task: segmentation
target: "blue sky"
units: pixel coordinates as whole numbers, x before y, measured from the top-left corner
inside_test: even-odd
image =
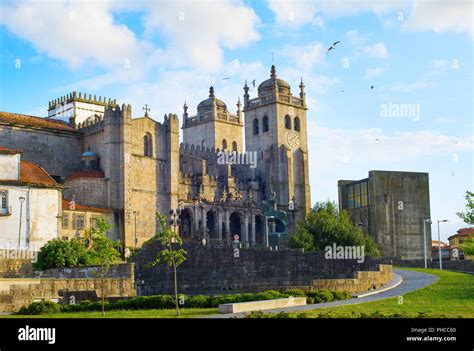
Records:
[[[296,96],[300,77],[304,78],[309,108],[308,115],[312,201],[337,200],[337,179],[362,179],[373,169],[421,171],[430,173],[432,219],[450,219],[443,225],[442,239],[464,226],[454,214],[464,208],[464,191],[473,189],[473,23],[473,6],[471,1],[404,0],[380,1],[283,1],[279,0],[257,1],[120,1],[52,1],[2,1],[0,5],[0,110],[42,116],[47,114],[48,101],[75,90],[112,98],[132,104],[134,117],[142,116],[142,106],[149,104],[152,117],[159,121],[169,112],[181,114],[185,98],[192,114],[200,101],[206,98],[211,82],[217,94],[233,111],[245,79],[260,82],[268,77],[273,58],[279,77],[289,81]],[[388,106],[414,106],[416,114],[382,115],[381,110]],[[336,49],[325,55],[330,43],[340,40]]]

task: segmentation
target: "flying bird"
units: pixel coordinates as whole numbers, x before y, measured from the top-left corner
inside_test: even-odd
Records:
[[[377,138],[375,140],[380,143],[381,143],[381,140]]]
[[[373,90],[374,88],[373,84],[372,86],[371,84],[370,89]]]
[[[224,77],[223,80],[229,80],[231,78],[229,77]]]
[[[255,88],[256,81],[255,78],[252,82],[253,87]]]
[[[328,49],[326,55],[332,50],[335,49],[337,44],[341,42],[339,41],[337,41],[333,43]]]

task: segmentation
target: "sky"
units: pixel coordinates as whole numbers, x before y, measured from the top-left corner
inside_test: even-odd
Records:
[[[440,225],[442,241],[465,225],[455,214],[465,208],[464,192],[473,189],[473,145],[473,69],[474,13],[472,1],[404,0],[380,1],[211,0],[139,1],[2,1],[0,8],[0,110],[46,117],[49,101],[74,91],[110,98],[132,105],[134,118],[143,116],[142,106],[149,104],[151,117],[161,122],[165,113],[177,113],[180,117],[185,99],[191,114],[195,114],[197,104],[207,98],[210,84],[215,87],[216,96],[225,101],[230,111],[235,113],[238,96],[242,97],[244,80],[260,82],[269,78],[271,64],[275,64],[278,77],[289,82],[296,96],[301,77],[306,85],[308,134],[312,202],[337,199],[337,180],[342,179],[364,179],[370,169],[429,172],[433,239],[437,234],[436,219],[449,219]],[[251,85],[250,98],[256,97],[256,92]],[[327,53],[328,48],[337,41],[335,49]]]

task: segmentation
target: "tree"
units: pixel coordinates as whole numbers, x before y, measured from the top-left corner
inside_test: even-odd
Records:
[[[120,255],[117,249],[120,245],[120,241],[113,241],[106,236],[107,231],[112,227],[103,216],[97,219],[97,226],[90,229],[90,240],[91,240],[89,253],[91,258],[91,263],[94,264],[99,265],[100,267],[96,274],[100,279],[101,285],[102,315],[103,317],[105,314],[105,277],[110,269],[110,265],[120,260]]]
[[[467,202],[466,207],[466,211],[465,213],[461,212],[458,212],[457,215],[459,217],[466,223],[472,225],[474,225],[474,193],[470,191],[466,191],[465,198]]]
[[[464,257],[469,256],[474,256],[474,234],[470,234],[472,235],[465,240],[464,240],[463,244],[460,245],[460,247],[464,254]]]
[[[34,268],[37,270],[42,270],[54,268],[85,266],[90,264],[90,257],[86,248],[82,241],[75,238],[73,238],[67,241],[59,239],[53,239],[47,242],[39,251],[37,260],[34,264]]]
[[[290,246],[298,248],[303,248],[307,251],[315,251],[324,250],[327,246],[331,246],[335,243],[339,246],[364,246],[364,251],[366,255],[373,256],[379,256],[380,252],[376,244],[370,236],[364,234],[360,228],[353,225],[347,211],[339,211],[335,203],[330,201],[318,202],[307,217],[305,221],[298,222],[295,234],[290,237]]]
[[[157,211],[156,215],[161,225],[161,231],[155,235],[155,236],[151,241],[157,240],[163,248],[162,250],[157,253],[153,261],[146,266],[155,266],[163,260],[173,269],[175,299],[176,313],[179,317],[178,291],[177,280],[177,267],[185,261],[187,252],[181,247],[183,243],[181,237],[167,226],[166,217]],[[177,245],[177,249],[173,248],[173,245]]]

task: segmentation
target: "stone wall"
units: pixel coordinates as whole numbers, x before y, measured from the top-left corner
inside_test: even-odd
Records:
[[[0,312],[13,312],[22,307],[38,301],[58,301],[60,297],[60,292],[95,291],[97,296],[101,297],[101,283],[100,279],[92,278],[97,267],[82,267],[84,268],[61,269],[54,269],[45,271],[43,277],[35,280],[24,285],[19,279],[17,284],[15,279],[9,280],[9,289],[0,291]],[[112,266],[105,280],[105,294],[107,298],[116,297],[131,297],[136,296],[133,273],[134,269],[133,264],[124,264],[122,265]]]
[[[383,286],[390,282],[392,278],[392,266],[380,264],[378,271],[361,271],[355,272],[355,277],[347,279],[317,279],[312,281],[312,287],[316,289],[341,290],[351,292],[362,292],[378,288]]]
[[[4,147],[23,151],[22,159],[33,162],[44,168],[51,175],[56,175],[64,177],[70,173],[81,168],[80,157],[82,150],[82,136],[80,133],[55,130],[45,130],[34,128],[15,126],[0,126],[0,134],[1,146]]]
[[[15,259],[17,258],[0,258],[0,278],[4,278],[21,277],[31,276],[33,272],[32,264],[32,260],[28,258],[23,259],[21,258]]]
[[[319,279],[364,279],[365,285],[359,284],[362,288],[374,284],[378,286],[381,280],[379,276],[358,276],[358,272],[380,272],[379,264],[384,261],[366,258],[365,262],[359,263],[355,260],[326,260],[323,253],[304,253],[298,250],[272,251],[264,249],[240,249],[236,258],[236,253],[231,247],[225,248],[214,248],[207,246],[203,247],[192,243],[187,243],[184,247],[187,251],[187,259],[178,269],[178,280],[179,292],[187,294],[212,294],[254,292],[276,289],[288,289],[292,288],[313,289],[313,281]],[[158,243],[154,242],[145,246],[135,258],[135,275],[137,279],[138,294],[145,295],[172,293],[173,289],[173,277],[172,270],[163,262],[150,268],[145,265],[152,260],[158,250]],[[391,275],[391,270],[384,279]]]

